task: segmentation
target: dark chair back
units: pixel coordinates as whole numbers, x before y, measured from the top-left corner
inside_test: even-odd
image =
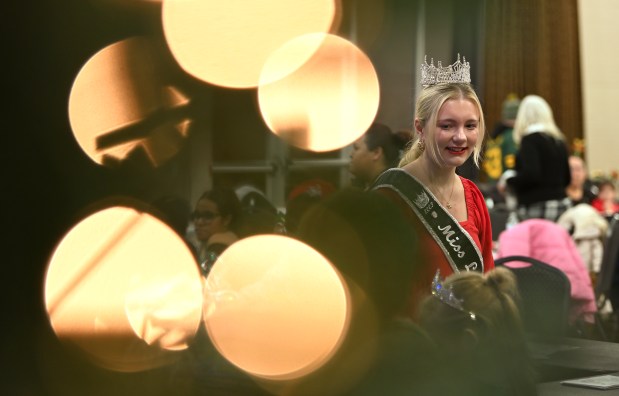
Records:
[[[545,336],[564,336],[567,332],[571,290],[570,281],[563,271],[546,263],[530,257],[520,256],[510,256],[495,260],[496,267],[502,265],[510,269],[516,276],[521,299],[520,306],[524,329],[529,333]],[[531,265],[525,267],[513,267],[508,264],[511,262],[524,262]]]
[[[610,299],[614,309],[619,306],[619,271],[617,271],[619,260],[619,218],[616,217],[611,220],[609,236],[604,247],[603,255],[599,274],[598,274],[595,286],[595,294],[599,304],[598,308],[602,307],[607,299]]]

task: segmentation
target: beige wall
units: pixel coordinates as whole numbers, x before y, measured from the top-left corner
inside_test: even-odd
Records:
[[[586,157],[590,172],[602,171],[606,172],[612,169],[619,169],[619,125],[617,121],[619,113],[619,0],[579,0],[579,13],[583,94],[584,135],[586,146]],[[557,67],[560,67],[561,60],[557,59]]]

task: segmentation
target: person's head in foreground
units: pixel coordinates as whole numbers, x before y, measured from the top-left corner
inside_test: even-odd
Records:
[[[400,211],[385,197],[377,193],[351,188],[336,193],[319,203],[304,215],[299,225],[297,237],[325,256],[341,274],[349,288],[351,300],[351,320],[349,330],[337,354],[317,376],[320,380],[304,384],[304,388],[313,390],[305,394],[324,394],[324,387],[349,391],[356,395],[387,394],[391,395],[418,394],[420,390],[434,385],[432,381],[424,381],[429,371],[425,369],[432,359],[433,343],[414,323],[399,318],[409,298],[411,280],[415,275],[417,260],[417,238],[413,230],[403,218]]]
[[[420,324],[439,346],[441,365],[445,371],[445,375],[454,379],[452,385],[463,395],[526,395],[535,394],[535,386],[522,327],[518,305],[519,299],[515,275],[506,267],[498,267],[484,274],[476,272],[460,272],[441,280],[438,273],[432,285],[432,292],[422,303],[420,311]]]
[[[417,244],[416,236],[411,228],[402,217],[398,209],[385,197],[373,192],[366,192],[350,188],[335,193],[313,207],[302,217],[298,230],[297,237],[323,254],[352,285],[361,289],[367,298],[375,305],[380,317],[392,318],[402,310],[407,297],[410,280],[414,273]]]

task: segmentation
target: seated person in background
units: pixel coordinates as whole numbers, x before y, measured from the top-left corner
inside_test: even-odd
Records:
[[[204,275],[208,274],[218,255],[230,245],[239,239],[236,232],[236,228],[238,224],[240,212],[240,202],[234,190],[227,188],[214,188],[203,193],[197,202],[194,210],[192,216],[196,237],[198,241],[196,248],[199,263]]]
[[[569,324],[573,327],[580,322],[594,323],[594,314],[597,310],[595,297],[589,272],[573,240],[566,229],[554,222],[543,219],[530,219],[519,223],[504,231],[499,236],[498,250],[496,254],[497,258],[512,256],[524,256],[536,259],[563,271],[570,281],[571,289],[571,303],[569,313]],[[509,265],[527,265],[514,262]]]
[[[274,213],[270,211],[254,207],[242,207],[241,219],[238,230],[238,235],[240,239],[257,235],[282,233],[279,228],[280,222],[280,215],[276,212]]]
[[[433,346],[429,338],[411,321],[400,316],[406,305],[411,286],[410,279],[416,274],[417,253],[417,238],[412,229],[402,217],[400,211],[386,198],[376,192],[365,192],[355,188],[349,188],[333,194],[311,208],[301,219],[296,237],[321,253],[334,265],[348,285],[351,299],[351,320],[348,332],[337,354],[322,368],[302,385],[302,394],[313,395],[327,394],[364,395],[433,395],[437,393],[430,392],[436,381],[429,380],[433,372],[437,374],[441,371],[433,366]]]
[[[575,206],[581,203],[591,204],[592,200],[596,197],[597,192],[597,188],[590,180],[587,175],[587,169],[584,160],[578,156],[572,155],[568,158],[571,177],[571,181],[566,190],[566,194],[571,201],[573,206]]]
[[[581,203],[569,209],[560,216],[557,223],[568,231],[573,239],[584,262],[588,270],[594,286],[595,286],[597,275],[601,268],[604,246],[606,242],[609,225],[605,218],[600,214],[590,205],[585,203]]]
[[[604,180],[597,185],[599,190],[598,195],[591,203],[594,208],[602,215],[609,220],[613,217],[614,214],[619,213],[619,203],[617,200],[616,192],[616,188],[614,184],[611,180]]]
[[[237,231],[239,238],[243,238],[255,235],[279,233],[278,230],[281,215],[272,203],[268,199],[263,192],[251,185],[243,185],[235,189],[236,194],[240,201],[241,209],[241,214],[239,224]]]
[[[402,131],[394,134],[389,127],[380,123],[373,123],[363,136],[356,140],[353,144],[353,151],[351,151],[349,169],[354,178],[353,184],[366,190],[372,183],[384,170],[397,166],[404,148],[413,139],[413,134]]]
[[[420,308],[420,324],[432,337],[438,345],[442,376],[450,380],[440,381],[441,392],[436,395],[489,396],[523,396],[536,394],[532,365],[527,354],[527,348],[518,308],[518,292],[516,280],[512,272],[508,268],[498,267],[484,274],[476,272],[462,272],[451,275],[442,283],[438,271],[432,286],[432,294],[424,299]]]

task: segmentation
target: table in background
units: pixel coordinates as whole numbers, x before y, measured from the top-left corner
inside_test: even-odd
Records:
[[[593,340],[574,338],[561,338],[554,340],[539,338],[531,336],[529,343],[530,352],[538,370],[540,377],[538,388],[540,396],[601,395],[619,395],[619,389],[607,390],[601,390],[563,385],[559,382],[568,379],[581,378],[605,374],[619,375],[619,343],[606,342]]]

